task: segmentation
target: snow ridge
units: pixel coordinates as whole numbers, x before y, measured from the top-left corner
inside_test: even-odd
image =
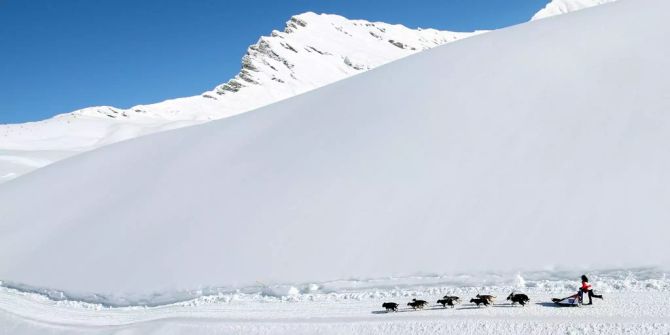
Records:
[[[227,82],[197,96],[168,100],[159,103],[136,106],[126,109],[109,106],[91,107],[60,115],[44,121],[12,125],[0,125],[0,183],[34,169],[35,163],[1,157],[29,156],[40,162],[39,166],[44,166],[43,161],[51,162],[85,151],[120,141],[160,131],[193,125],[242,113],[331,83],[414,53],[473,35],[481,32],[464,33],[426,29],[410,29],[404,26],[361,20],[350,20],[338,15],[306,13],[291,17],[283,31],[273,31],[270,36],[262,36],[257,43],[250,46],[242,60],[242,67],[238,75]]]

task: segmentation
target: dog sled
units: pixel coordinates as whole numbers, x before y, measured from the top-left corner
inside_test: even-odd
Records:
[[[552,300],[556,305],[564,307],[579,307],[581,303],[581,300],[578,293],[574,295],[564,298],[553,298]]]

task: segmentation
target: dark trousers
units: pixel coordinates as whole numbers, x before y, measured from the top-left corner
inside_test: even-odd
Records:
[[[580,300],[581,298],[582,302],[584,301],[583,298],[584,294],[587,293],[589,302],[588,303],[588,304],[592,304],[592,299],[593,297],[602,299],[602,295],[597,295],[593,293],[593,290],[583,291],[585,290],[580,289]]]

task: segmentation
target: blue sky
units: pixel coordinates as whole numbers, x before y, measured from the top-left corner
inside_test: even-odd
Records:
[[[411,28],[419,27],[458,31],[499,28],[526,21],[549,0],[372,0],[313,1],[303,0],[272,1],[198,0],[0,0],[0,124],[39,120],[58,114],[93,105],[110,105],[126,108],[136,104],[157,102],[165,99],[198,94],[224,82],[239,71],[241,57],[248,46],[273,29],[281,30],[291,15],[307,11],[339,14],[347,17],[403,24]]]

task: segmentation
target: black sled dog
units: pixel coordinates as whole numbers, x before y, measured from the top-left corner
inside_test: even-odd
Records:
[[[437,300],[438,305],[439,304],[443,304],[441,305],[446,308],[447,305],[453,308],[456,303],[460,303],[460,298],[456,296],[444,296],[443,299]]]
[[[392,311],[397,312],[398,308],[398,304],[393,302],[386,302],[382,304],[382,307],[386,309],[387,312]]]
[[[413,300],[407,304],[407,305],[411,307],[415,310],[419,309],[423,309],[424,307],[428,305],[428,302],[424,300],[411,299]]]
[[[478,308],[482,303],[484,306],[488,306],[490,304],[488,299],[482,298],[474,298],[470,300],[471,303],[475,303],[477,306]]]
[[[515,294],[513,291],[507,298],[508,301],[511,301],[511,304],[514,305],[518,303],[522,306],[523,306],[530,301],[529,297],[525,294],[521,293]]]

